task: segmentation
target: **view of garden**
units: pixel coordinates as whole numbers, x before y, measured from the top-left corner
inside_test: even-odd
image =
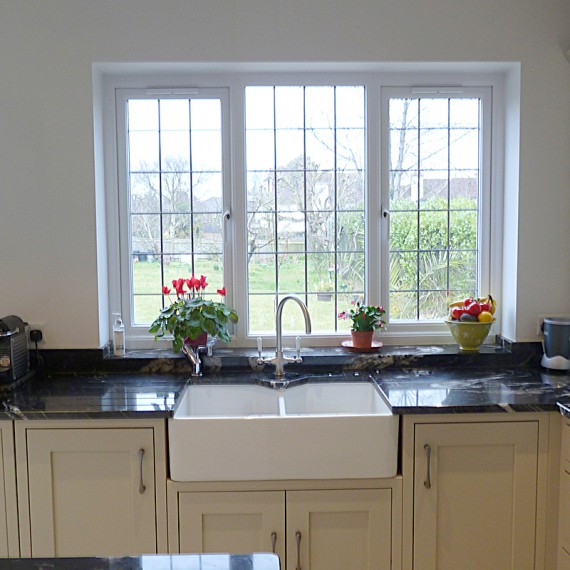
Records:
[[[246,241],[233,246],[245,248],[248,311],[239,318],[248,320],[248,334],[273,332],[276,302],[285,294],[297,294],[305,300],[311,312],[314,331],[330,333],[348,330],[349,322],[338,319],[338,312],[349,309],[352,302],[364,299],[366,250],[365,239],[365,159],[364,88],[360,87],[247,87],[246,92]],[[477,253],[479,100],[438,98],[390,99],[389,240],[389,321],[440,319],[447,315],[449,299],[477,293]],[[217,100],[130,101],[131,141],[131,244],[134,317],[136,324],[150,324],[163,306],[162,287],[181,277],[205,275],[210,285],[205,294],[213,295],[223,284],[222,170],[220,104]],[[300,331],[303,324],[300,311],[287,311],[287,326]]]

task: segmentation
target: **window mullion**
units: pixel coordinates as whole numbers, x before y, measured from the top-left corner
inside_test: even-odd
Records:
[[[451,125],[451,99],[448,99],[447,111],[448,115],[447,144],[447,225],[448,229],[447,236],[447,249],[446,272],[446,281],[447,289],[449,292],[451,280],[450,278],[451,252],[451,236],[450,232],[451,224],[451,158],[450,154],[451,134],[450,123]]]
[[[417,98],[417,104],[418,108],[417,113],[418,117],[417,138],[417,186],[416,190],[417,194],[416,204],[417,210],[417,238],[416,267],[416,289],[415,293],[416,297],[416,319],[420,319],[420,263],[421,225],[420,199],[422,168],[421,164],[422,158],[421,146],[422,132],[421,98]]]
[[[273,113],[273,176],[274,222],[274,230],[275,266],[274,270],[275,274],[275,309],[277,308],[279,300],[279,295],[280,287],[279,280],[280,276],[279,265],[279,247],[280,243],[279,238],[279,207],[277,181],[277,142],[276,119],[276,90],[274,86],[272,89]]]
[[[334,242],[334,250],[333,254],[334,262],[334,268],[338,267],[338,207],[338,143],[337,120],[337,91],[335,87],[334,92],[334,105],[333,118],[334,122],[333,126],[334,180],[333,182],[334,186],[333,204],[334,210],[333,230]],[[333,300],[335,317],[338,313],[338,272],[334,272],[334,291]],[[334,319],[334,331],[338,332],[338,318]],[[364,278],[366,281],[366,272]]]
[[[223,128],[225,145],[228,149],[227,156],[228,168],[224,168],[225,206],[231,213],[229,220],[224,217],[224,229],[227,230],[224,241],[224,273],[229,296],[225,299],[238,311],[239,319],[236,329],[236,339],[245,339],[248,326],[248,279],[247,205],[246,200],[247,186],[245,156],[245,86],[241,81],[230,82],[231,98],[224,99],[227,112],[224,118]],[[229,166],[231,163],[231,175]]]
[[[306,86],[302,88],[303,95],[303,176],[303,200],[304,222],[304,272],[305,294],[305,303],[309,306],[307,291],[309,287],[308,272],[308,231],[309,227],[308,220],[307,181],[307,136],[306,107]]]
[[[193,153],[192,130],[192,100],[188,99],[188,122],[189,166],[189,178],[190,222],[191,257],[192,263],[192,273],[195,274],[196,262],[194,236],[195,235],[194,228],[194,182]]]
[[[379,86],[375,81],[366,85],[366,141],[367,149],[365,166],[366,182],[367,237],[366,254],[368,299],[370,303],[383,305],[389,316],[389,295],[390,287],[388,270],[390,262],[389,229],[390,221],[389,211],[390,189],[390,180],[389,176],[390,164],[388,153],[389,144],[388,99],[381,91]]]
[[[160,266],[161,284],[165,286],[164,277],[164,209],[163,188],[162,163],[162,152],[161,129],[161,118],[160,99],[157,100],[158,112],[158,174],[159,178],[158,182],[159,194],[159,219],[160,241],[160,249],[161,253],[160,258]],[[162,307],[164,308],[166,302],[163,295],[161,302]]]

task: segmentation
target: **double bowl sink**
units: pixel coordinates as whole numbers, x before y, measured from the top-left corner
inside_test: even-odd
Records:
[[[397,464],[399,423],[382,394],[372,382],[354,381],[329,382],[310,382],[278,390],[258,385],[240,384],[189,385],[178,402],[173,417],[169,421],[170,474],[174,481],[219,481],[317,479],[380,478],[396,476]]]

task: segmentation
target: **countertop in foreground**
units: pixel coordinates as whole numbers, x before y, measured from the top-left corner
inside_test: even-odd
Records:
[[[0,559],[0,567],[4,570],[163,570],[280,570],[279,561],[277,555],[265,553],[242,555],[214,554],[146,555],[138,557],[106,558],[42,558],[20,559]]]

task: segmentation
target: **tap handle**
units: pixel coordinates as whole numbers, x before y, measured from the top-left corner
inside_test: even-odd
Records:
[[[257,337],[257,344],[258,358],[261,359],[262,353],[262,337]]]
[[[295,342],[296,354],[296,358],[299,359],[300,359],[301,346],[301,338],[300,336],[296,336]]]

